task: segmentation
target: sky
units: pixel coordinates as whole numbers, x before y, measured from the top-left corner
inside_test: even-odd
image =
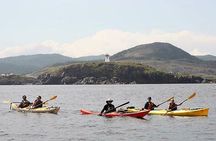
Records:
[[[216,55],[216,13],[216,0],[0,0],[0,58],[12,56],[38,54],[57,53],[72,57],[76,57],[94,55],[108,54],[112,55],[118,52],[141,44],[145,44],[155,42],[168,42],[184,50],[193,55],[205,55],[207,54]]]

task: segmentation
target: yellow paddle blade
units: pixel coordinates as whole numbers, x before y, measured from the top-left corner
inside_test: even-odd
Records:
[[[57,96],[54,96],[49,99],[52,100],[53,100],[57,98]]]
[[[12,103],[11,102],[10,100],[4,100],[3,103],[8,104]]]
[[[166,102],[170,101],[170,100],[174,99],[174,97],[170,97],[172,98],[169,98]]]
[[[195,92],[189,97],[187,98],[190,99],[194,97],[195,97],[196,93]]]

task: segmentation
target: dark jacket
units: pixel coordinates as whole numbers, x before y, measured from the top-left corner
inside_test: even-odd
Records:
[[[146,109],[150,110],[154,110],[155,107],[158,107],[152,102],[146,102],[145,106],[143,107]]]
[[[31,103],[27,100],[22,100],[22,101],[19,105],[18,107],[20,108],[24,108],[29,106]]]
[[[168,109],[172,111],[177,110],[177,106],[180,106],[175,103],[171,103],[170,102],[169,107]]]
[[[102,108],[101,115],[105,110],[105,113],[107,113],[116,111],[115,106],[112,104],[106,104],[103,109]]]
[[[43,102],[39,99],[36,99],[33,104],[32,107],[35,108],[39,108],[43,106]]]

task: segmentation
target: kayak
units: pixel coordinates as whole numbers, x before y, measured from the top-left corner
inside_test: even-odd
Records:
[[[116,116],[124,117],[126,116],[138,118],[142,118],[149,113],[149,110],[139,110],[141,111],[133,112],[114,112],[103,114],[103,116],[108,117],[118,117]],[[101,113],[97,112],[91,111],[83,109],[80,110],[81,114],[82,114],[84,115],[89,114],[99,115]]]
[[[183,109],[172,111],[170,111],[162,109],[156,109],[149,112],[150,115],[162,115],[177,116],[208,116],[208,114],[209,108],[195,108],[193,109]]]
[[[187,108],[189,109],[182,109],[173,111],[169,111],[164,109],[158,109],[152,110],[147,114],[152,115],[161,115],[176,116],[208,116],[208,114],[209,108],[195,108],[191,109]],[[126,110],[128,110],[128,112],[136,112],[140,110],[135,108],[134,108],[130,108]]]
[[[40,113],[52,113],[57,114],[60,109],[60,107],[49,107],[47,106],[39,108],[33,109],[29,107],[23,108],[18,108],[18,105],[14,103],[11,103],[11,109],[19,112],[25,112]]]

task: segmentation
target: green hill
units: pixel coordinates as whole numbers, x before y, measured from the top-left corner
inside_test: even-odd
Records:
[[[168,73],[161,72],[151,67],[142,64],[127,62],[98,63],[79,63],[58,67],[51,67],[46,70],[38,76],[38,80],[43,84],[128,84],[132,84],[159,83],[200,83],[204,80],[199,77],[190,76],[176,75]]]
[[[204,61],[194,56],[193,56],[179,48],[172,45],[168,43],[164,43],[156,42],[156,43],[140,45],[129,49],[118,53],[111,56],[111,61],[132,61],[132,62],[145,64],[153,67],[160,71],[166,72],[169,73],[179,73],[187,75],[192,75],[201,76],[207,79],[212,79],[216,80],[216,61]]]
[[[216,61],[216,56],[210,55],[203,55],[201,56],[195,56],[198,58],[205,61]]]
[[[155,43],[139,45],[140,46],[136,46],[127,50],[125,50],[116,54],[111,57],[112,60],[152,60],[171,60],[190,61],[199,61],[199,59],[193,56],[179,48],[176,47],[168,43],[155,42]]]
[[[6,73],[23,74],[30,73],[34,71],[38,71],[38,70],[47,66],[51,66],[51,65],[59,63],[63,63],[67,62],[72,61],[72,58],[57,54],[38,54],[36,55],[26,55],[13,57],[1,58],[0,61],[0,73]]]
[[[58,54],[37,54],[35,55],[26,55],[11,57],[4,58],[0,58],[0,74],[5,73],[24,74],[35,72],[46,67],[54,65],[71,63],[72,62],[91,61],[103,61],[104,59],[104,55],[92,56],[86,56],[77,58],[73,58],[65,56]]]

